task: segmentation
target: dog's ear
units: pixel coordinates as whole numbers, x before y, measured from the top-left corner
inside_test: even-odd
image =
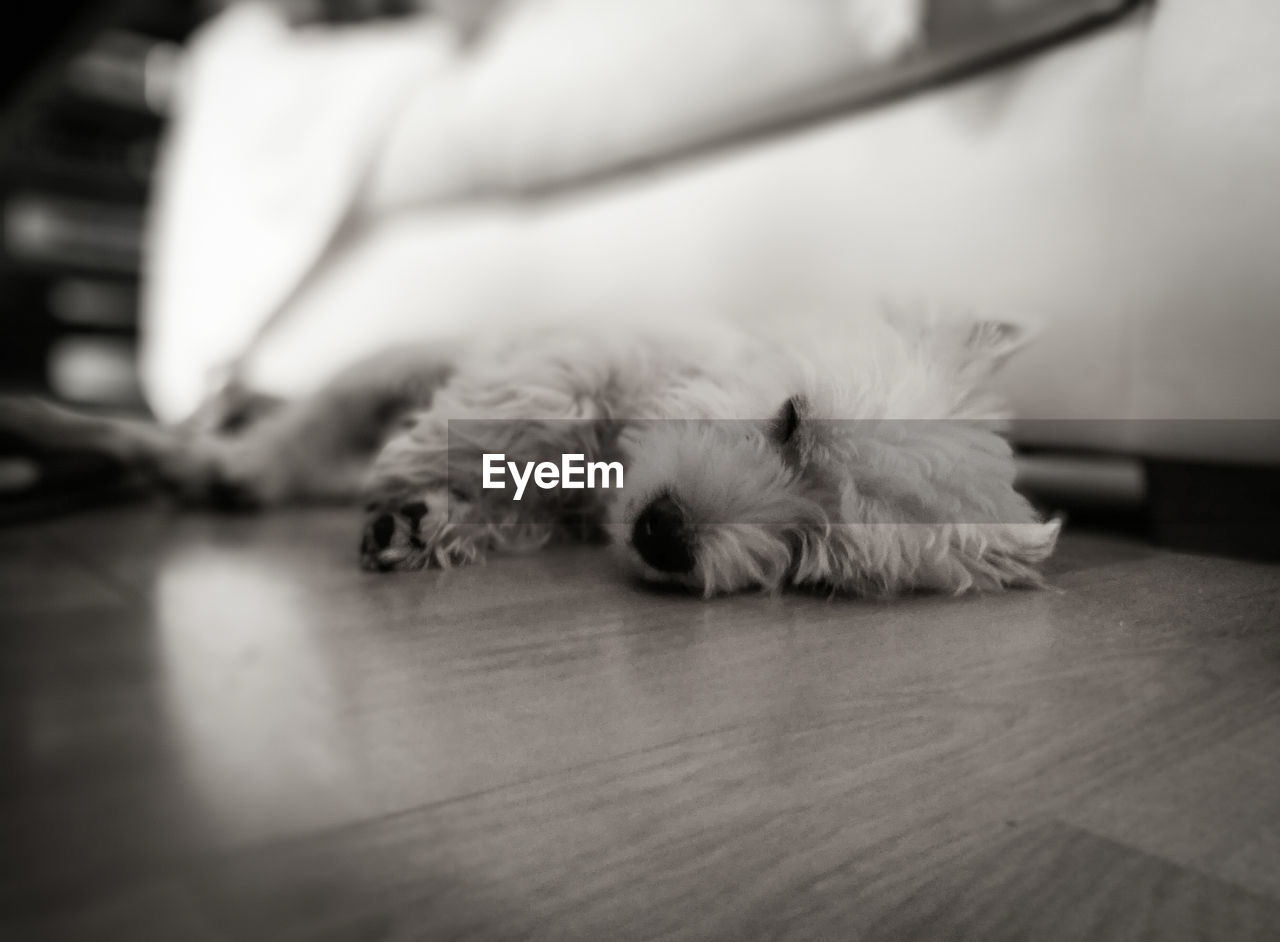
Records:
[[[1033,323],[980,318],[965,314],[946,313],[933,309],[909,311],[898,308],[886,311],[887,321],[908,341],[919,345],[940,363],[950,365],[959,377],[977,385],[986,379],[1014,354],[1027,345],[1039,331]]]
[[[964,347],[971,361],[990,370],[996,369],[1030,342],[1037,331],[1032,325],[1007,321],[982,320],[971,323],[964,341]]]

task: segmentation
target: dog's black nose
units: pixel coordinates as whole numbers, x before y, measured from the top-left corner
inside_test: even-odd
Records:
[[[692,571],[696,561],[691,549],[683,511],[672,497],[664,495],[650,502],[637,518],[633,528],[632,543],[643,560],[655,569],[665,573],[680,574]]]

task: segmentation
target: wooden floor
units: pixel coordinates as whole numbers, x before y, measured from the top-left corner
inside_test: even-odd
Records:
[[[354,519],[336,511],[226,520],[134,508],[92,512],[0,531],[0,939],[205,940],[1053,939],[1280,939],[1280,568],[1163,552],[1120,538],[1069,534],[1050,571],[1058,590],[969,599],[918,598],[890,605],[800,597],[741,597],[707,603],[630,586],[598,550],[572,549],[455,573],[377,576],[357,571]]]

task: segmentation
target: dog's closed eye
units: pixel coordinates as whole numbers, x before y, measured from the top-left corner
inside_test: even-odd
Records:
[[[801,396],[792,396],[785,401],[770,424],[770,435],[779,446],[784,446],[791,442],[800,428],[805,404]]]

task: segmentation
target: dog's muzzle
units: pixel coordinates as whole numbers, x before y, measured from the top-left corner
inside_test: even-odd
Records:
[[[667,494],[651,501],[638,516],[634,524],[631,541],[633,546],[646,564],[661,572],[673,574],[686,574],[694,569],[696,562],[692,549],[684,512],[676,501]]]

